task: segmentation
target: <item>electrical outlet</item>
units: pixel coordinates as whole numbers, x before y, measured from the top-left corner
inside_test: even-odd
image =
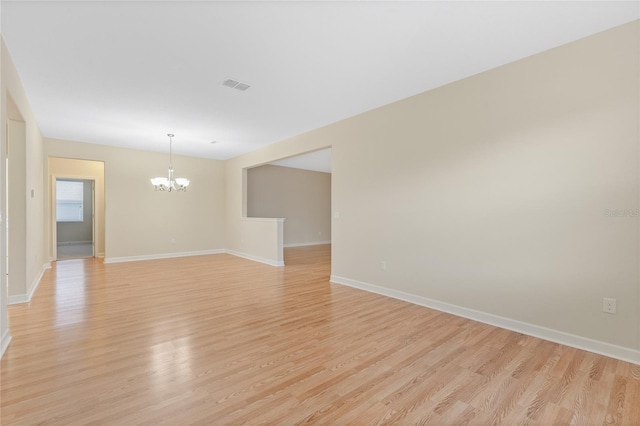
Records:
[[[380,266],[380,267],[382,271],[386,271],[387,267],[387,262],[385,261],[381,261]]]
[[[617,303],[616,299],[610,298],[604,298],[603,301],[603,312],[612,314],[616,314],[617,312]]]

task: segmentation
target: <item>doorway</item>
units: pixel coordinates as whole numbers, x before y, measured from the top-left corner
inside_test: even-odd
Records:
[[[104,162],[100,161],[55,157],[49,156],[48,161],[48,167],[49,183],[48,188],[49,216],[47,232],[49,236],[48,246],[50,261],[58,261],[58,246],[57,229],[58,231],[56,192],[57,180],[88,181],[93,181],[93,190],[91,199],[93,230],[92,238],[79,241],[89,241],[93,244],[91,256],[101,259],[105,254],[105,171]],[[85,248],[84,255],[88,255]]]
[[[310,246],[325,246],[331,244],[331,204],[332,192],[331,147],[329,147],[260,165],[246,169],[244,206],[247,218],[284,218],[282,245],[284,263],[291,261],[286,254],[288,248]],[[314,248],[307,248],[307,252],[312,252]]]
[[[95,257],[95,181],[90,179],[56,178],[54,188],[54,208],[55,226],[56,260],[77,259],[91,257]]]

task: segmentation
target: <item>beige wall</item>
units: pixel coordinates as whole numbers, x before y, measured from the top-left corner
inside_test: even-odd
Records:
[[[542,330],[550,330],[569,339],[576,337],[582,342],[598,341],[636,351],[640,350],[639,229],[638,217],[608,217],[605,211],[619,209],[634,211],[639,208],[639,86],[638,25],[637,21],[333,124],[234,159],[227,162],[227,245],[251,252],[251,248],[238,240],[244,229],[242,220],[243,169],[331,145],[333,179],[332,276],[446,304]],[[602,313],[602,297],[618,299],[618,315]]]
[[[45,152],[48,157],[63,157],[104,162],[105,186],[105,259],[110,260],[121,258],[197,252],[224,248],[224,166],[222,161],[174,156],[173,165],[177,176],[190,178],[191,184],[187,192],[156,192],[150,183],[149,178],[166,175],[168,166],[168,154],[52,139],[45,139]]]
[[[238,245],[233,248],[227,248],[226,251],[231,254],[275,266],[284,266],[283,245],[283,237],[284,231],[283,222],[284,218],[257,218],[245,217],[240,219],[241,223],[239,234],[237,236]]]
[[[0,356],[1,358],[11,338],[8,326],[8,313],[7,309],[8,301],[8,291],[6,277],[6,266],[4,261],[1,261],[7,257],[6,246],[6,228],[5,224],[6,210],[6,172],[5,168],[6,154],[6,142],[4,132],[0,132],[0,235]],[[4,125],[7,115],[7,101],[5,93],[2,89],[4,86],[4,79],[2,76],[4,49],[5,51],[4,41],[0,32],[0,125]],[[0,2],[0,12],[2,7]]]
[[[265,165],[247,170],[247,216],[252,217],[266,217],[285,218],[284,225],[284,245],[300,245],[326,242],[331,240],[331,174],[320,172],[269,165]]]
[[[104,162],[66,158],[48,157],[48,183],[47,187],[49,191],[47,195],[49,197],[56,178],[64,178],[89,179],[95,181],[95,206],[94,219],[96,223],[95,248],[96,256],[103,257],[105,252],[105,207],[104,166]],[[47,216],[50,221],[47,228],[47,239],[48,255],[54,259],[55,246],[56,238],[53,233],[54,213],[54,197],[48,198],[48,210],[49,212]]]
[[[10,147],[12,153],[9,158],[11,174],[22,190],[9,193],[9,203],[12,217],[17,219],[15,223],[10,221],[10,235],[23,240],[24,254],[22,248],[16,253],[9,252],[10,271],[11,275],[8,290],[9,296],[24,297],[33,290],[44,267],[48,265],[46,257],[44,241],[44,212],[43,195],[44,178],[42,165],[43,159],[43,140],[21,82],[6,46],[2,44],[1,79],[1,97],[2,108],[0,125],[4,130],[8,124],[9,112],[13,115],[19,115],[24,124],[20,124],[22,135],[16,138],[17,144]],[[9,211],[5,201],[6,186],[4,168],[6,156],[6,132],[2,130],[2,152],[0,161],[3,171],[0,175],[0,194],[3,220]],[[6,235],[2,235],[0,245],[4,246]],[[2,271],[0,279],[4,280],[6,271]],[[2,289],[7,288],[7,284],[3,280]],[[12,102],[11,111],[7,105]],[[19,223],[24,219],[24,227]],[[11,156],[17,160],[12,162]]]
[[[26,170],[26,122],[10,119],[6,123],[6,132],[8,149],[7,154],[8,159],[7,163],[8,195],[9,202],[7,208],[6,220],[8,224],[8,231],[7,235],[9,256],[7,260],[8,276],[8,294],[12,296],[27,294],[28,290],[27,269],[27,218],[26,211],[27,207]]]

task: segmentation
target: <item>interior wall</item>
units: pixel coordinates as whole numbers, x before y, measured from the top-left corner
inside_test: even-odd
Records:
[[[284,246],[320,244],[331,242],[331,174],[327,173],[270,165],[265,165],[247,170],[247,211],[249,217],[262,217],[285,218],[284,225]]]
[[[45,151],[47,156],[98,161],[104,162],[105,214],[105,260],[123,260],[140,256],[173,255],[224,249],[224,165],[221,161],[173,155],[173,165],[177,176],[191,179],[188,192],[156,192],[148,179],[153,177],[166,175],[169,163],[168,153],[148,152],[116,147],[53,139],[45,139]]]
[[[83,210],[82,221],[74,222],[56,222],[57,232],[57,244],[72,243],[88,243],[93,241],[92,206],[92,182],[88,180],[82,180],[83,188]]]
[[[5,230],[6,204],[6,142],[4,132],[0,131],[0,359],[9,344],[11,338],[8,326],[8,284],[6,280],[6,264],[4,260],[7,254],[6,249],[6,234]],[[7,113],[7,101],[1,89],[4,85],[2,75],[2,61],[4,46],[4,41],[1,32],[1,18],[0,21],[0,124],[3,124]],[[2,5],[0,1],[0,13],[1,15]]]
[[[105,257],[105,167],[104,162],[100,161],[82,160],[78,159],[54,157],[49,157],[47,162],[48,166],[48,186],[47,197],[49,197],[50,189],[55,183],[55,179],[58,177],[81,179],[92,179],[95,183],[95,203],[94,220],[96,221],[95,252],[97,257]],[[54,213],[54,206],[55,200],[51,197],[49,200],[49,213],[46,217],[50,219],[47,228],[48,254],[49,258],[54,258],[53,248],[55,244],[51,227],[53,223]]]
[[[24,181],[24,190],[20,193],[10,194],[9,205],[21,206],[19,211],[11,211],[12,215],[16,218],[23,217],[27,225],[24,234],[24,243],[26,247],[26,254],[24,260],[20,265],[12,266],[16,271],[24,271],[24,278],[19,281],[13,280],[9,290],[9,296],[18,296],[21,300],[28,296],[35,288],[44,269],[49,266],[46,256],[44,232],[44,202],[43,195],[44,177],[42,165],[43,161],[43,140],[25,92],[19,77],[6,46],[2,39],[1,83],[2,114],[0,126],[5,130],[9,119],[7,105],[10,98],[14,106],[18,111],[24,123],[24,145],[19,147],[21,153],[24,149],[25,163],[19,162],[10,166],[19,177],[15,179]],[[2,130],[3,146],[6,150],[6,134]],[[3,206],[3,218],[7,217],[7,207],[6,202]],[[6,159],[6,151],[3,149],[2,159]],[[5,188],[4,180],[1,186]]]
[[[8,278],[8,294],[11,296],[27,294],[27,252],[27,199],[25,195],[27,191],[26,184],[26,122],[9,119],[6,124],[8,168],[8,205],[6,218],[8,225]]]
[[[332,145],[332,277],[418,297],[521,324],[559,333],[634,351],[640,350],[639,225],[637,214],[639,207],[639,27],[636,21],[298,136],[228,161],[227,168],[227,244],[251,252],[251,244],[240,240],[244,227],[241,220],[244,168]],[[602,297],[617,298],[618,315],[602,313]]]

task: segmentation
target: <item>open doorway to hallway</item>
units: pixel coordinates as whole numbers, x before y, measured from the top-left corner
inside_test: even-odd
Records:
[[[56,179],[55,203],[57,260],[75,259],[95,256],[94,231],[95,181],[86,179]]]
[[[48,161],[50,215],[49,213],[50,260],[61,260],[91,257],[104,257],[105,249],[105,219],[104,162],[100,161],[85,160],[55,157],[49,157]]]

